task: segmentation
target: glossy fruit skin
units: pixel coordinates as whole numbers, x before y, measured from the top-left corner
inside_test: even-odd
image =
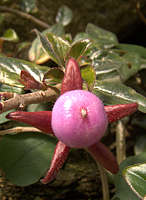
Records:
[[[83,90],[73,90],[68,92],[67,92],[62,95],[59,97],[54,105],[52,113],[52,121],[51,123],[53,131],[56,137],[65,144],[70,147],[77,148],[85,148],[92,145],[93,144],[98,142],[103,136],[106,130],[108,123],[107,117],[104,108],[104,106],[101,100],[93,94],[87,91]],[[87,115],[85,116],[80,113],[83,108],[85,112],[86,111],[87,111]]]

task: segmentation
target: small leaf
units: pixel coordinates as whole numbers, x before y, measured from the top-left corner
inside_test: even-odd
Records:
[[[56,17],[56,22],[62,24],[63,26],[67,26],[71,21],[73,17],[73,15],[71,9],[64,5],[65,6],[62,6],[60,7]]]
[[[67,40],[63,40],[62,38],[55,35],[51,33],[47,33],[46,36],[46,37],[42,34],[38,32],[37,32],[39,37],[42,44],[42,46],[47,53],[54,62],[55,62],[60,66],[64,67],[65,63],[65,59],[67,55],[68,49],[69,51],[70,46],[69,42]]]
[[[28,13],[35,13],[37,10],[36,4],[36,0],[21,0],[20,3],[20,5],[21,9]]]
[[[118,44],[118,42],[117,38],[115,34],[109,31],[103,29],[99,27],[94,25],[94,24],[89,23],[86,28],[86,33],[89,34],[90,38],[93,39],[96,47],[105,48],[110,48]]]
[[[58,83],[59,83],[63,80],[64,74],[64,72],[58,68],[54,68],[50,69],[47,73],[45,73],[44,77],[43,82],[45,82],[45,84],[49,85],[53,83],[53,84]]]
[[[31,61],[36,62],[34,63],[40,64],[45,62],[50,59],[50,57],[42,47],[39,37],[37,37],[32,43],[32,45],[30,49],[28,54],[29,54],[28,56],[30,60]],[[42,32],[42,33],[45,37],[47,33],[52,33],[56,35],[57,36],[63,36],[65,34],[64,29],[62,25],[63,24],[56,24],[47,29]]]
[[[86,66],[82,66],[81,69],[81,75],[84,81],[87,83],[88,87],[88,88],[91,92],[92,90],[93,89],[96,78],[96,76],[94,68],[90,65],[84,65]]]
[[[75,58],[77,60],[81,58],[81,57],[85,55],[91,44],[91,41],[88,39],[84,39],[86,40],[82,40],[75,42],[73,42],[70,49],[68,53],[68,56],[71,57]]]
[[[124,169],[123,173],[124,177],[128,184],[131,188],[137,195],[138,197],[143,198],[146,194],[146,163],[142,163],[144,164],[138,164],[131,166],[130,166],[125,169]]]
[[[124,85],[124,84],[117,82],[115,83],[103,81],[96,81],[96,83],[94,87],[94,92],[97,96],[99,95],[102,100],[106,103],[104,104],[119,104],[130,103],[135,102],[139,104],[139,105],[138,109],[142,112],[146,113],[146,98],[140,94],[138,93],[133,89]]]
[[[20,41],[19,40],[17,33],[12,29],[8,29],[8,31],[7,29],[1,38],[0,36],[0,39],[7,41],[16,42]]]
[[[24,133],[22,134],[10,136],[8,135],[3,137],[0,141],[0,168],[5,172],[6,176],[6,178],[14,184],[21,186],[26,186],[34,183],[38,181],[44,174],[49,167],[54,150],[55,146],[55,142],[54,139],[48,136],[42,134],[36,133]]]
[[[11,121],[5,117],[10,111],[6,111],[8,112],[1,113],[0,116],[0,124],[2,124],[6,122]],[[12,111],[12,110],[11,109],[11,111]],[[14,111],[14,110],[13,109],[13,111]]]

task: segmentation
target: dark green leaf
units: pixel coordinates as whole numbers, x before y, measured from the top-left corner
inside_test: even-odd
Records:
[[[49,68],[44,66],[40,66],[30,62],[18,59],[13,58],[1,57],[0,58],[0,81],[1,83],[16,87],[20,87],[20,88],[24,87],[19,81],[20,77],[19,77],[21,70],[24,70],[29,72],[31,76],[32,76],[39,82],[43,80],[44,74],[45,73],[49,70]]]
[[[142,58],[146,58],[146,48],[144,48],[144,47],[132,44],[119,44],[115,47],[120,50],[121,50],[122,55],[124,52],[124,54],[127,53],[135,53],[142,57]]]
[[[98,95],[102,98],[106,105],[107,104],[121,104],[128,103],[137,102],[139,105],[138,109],[142,112],[146,113],[146,98],[140,94],[138,93],[133,89],[119,82],[114,82],[100,81],[96,81],[96,83],[94,88],[94,92],[98,97]]]
[[[32,45],[29,51],[29,59],[32,61],[38,63],[36,64],[40,64],[48,60],[50,57],[42,47],[39,37],[37,37],[32,43]],[[47,29],[42,32],[42,33],[45,37],[47,34],[48,33],[52,33],[56,35],[57,36],[63,36],[65,34],[64,29],[62,25],[63,24],[56,24]]]
[[[99,51],[95,51],[92,56],[91,54],[92,63],[96,71],[97,79],[102,73],[102,76],[106,74],[106,79],[108,79],[108,74],[110,77],[111,72],[115,71],[114,72],[114,74],[112,73],[113,75],[118,76],[120,77],[122,82],[124,82],[134,75],[143,68],[141,67],[142,63],[142,60],[138,54],[134,53],[126,53],[125,55],[121,56],[111,50],[109,51],[97,50]],[[114,76],[113,77],[114,79]]]
[[[96,47],[101,48],[110,48],[118,44],[118,41],[116,35],[113,33],[103,29],[99,27],[94,25],[94,24],[89,23],[86,28],[86,33],[88,33],[91,38],[92,40],[93,38]]]
[[[52,156],[54,151],[55,145],[54,139],[46,135],[41,134],[37,133],[24,133],[22,134],[10,136],[4,136],[0,141],[0,168],[5,172],[6,176],[7,179],[13,183],[20,186],[24,186],[32,184],[38,181],[44,174],[49,167]]]
[[[95,71],[93,67],[89,65],[85,65],[87,66],[82,66],[81,69],[81,75],[84,81],[87,83],[88,87],[88,88],[91,92],[92,90],[93,89],[96,78],[96,76]]]
[[[131,188],[140,198],[144,198],[144,197],[146,194],[146,163],[142,163],[144,164],[138,164],[130,166],[125,169],[124,169],[123,173],[124,177],[128,184]]]
[[[139,198],[137,196],[131,189],[124,179],[124,178],[122,174],[124,169],[129,166],[134,164],[146,162],[146,153],[142,153],[142,154],[135,156],[133,156],[129,157],[120,164],[120,170],[118,174],[116,175],[115,176],[116,195],[116,197],[117,197],[121,200],[139,200]]]
[[[62,24],[64,26],[68,25],[71,21],[73,16],[71,9],[64,5],[65,6],[61,6],[57,14],[56,18],[56,22]]]
[[[55,35],[51,33],[47,33],[46,36],[46,37],[40,33],[38,31],[38,35],[42,44],[42,46],[46,52],[47,52],[51,59],[55,62],[60,66],[64,67],[65,63],[65,59],[67,55],[68,49],[69,51],[70,46],[69,42],[67,40],[63,40],[62,38]]]
[[[121,77],[121,78],[123,81],[124,82],[134,75],[140,70],[141,70],[141,66],[142,62],[140,56],[138,54],[134,53],[129,53],[125,54],[123,57],[122,55],[121,61],[121,65],[119,69],[119,73]]]

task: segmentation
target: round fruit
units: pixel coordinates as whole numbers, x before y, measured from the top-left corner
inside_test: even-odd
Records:
[[[56,137],[65,144],[70,147],[81,148],[85,148],[92,145],[93,144],[98,142],[104,134],[106,130],[108,122],[107,120],[107,116],[104,109],[104,106],[101,100],[96,96],[90,92],[83,90],[74,90],[67,92],[62,95],[59,97],[54,105],[52,113],[52,128]]]

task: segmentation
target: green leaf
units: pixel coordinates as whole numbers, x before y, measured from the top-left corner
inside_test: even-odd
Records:
[[[67,55],[67,53],[70,47],[70,45],[68,41],[63,39],[62,38],[55,35],[51,33],[47,33],[46,36],[46,37],[42,34],[38,32],[38,35],[42,44],[42,46],[46,52],[47,52],[51,59],[55,62],[60,66],[64,67],[65,63],[65,59]]]
[[[62,24],[64,26],[68,25],[71,21],[73,17],[73,16],[72,12],[70,8],[64,5],[65,6],[62,6],[60,7],[56,17],[56,22]]]
[[[141,153],[146,152],[146,135],[144,134],[141,135],[137,138],[136,143],[134,147],[134,151],[136,155],[137,155]]]
[[[84,39],[86,40],[82,40],[75,42],[73,42],[70,49],[68,53],[68,56],[71,57],[75,58],[76,60],[80,59],[83,55],[85,55],[91,44],[91,41],[88,39]]]
[[[119,44],[115,47],[120,50],[121,50],[121,53],[135,53],[142,57],[142,58],[146,58],[146,48],[144,48],[144,47],[132,44]]]
[[[144,164],[138,164],[131,166],[127,167],[123,172],[124,177],[128,184],[131,188],[137,195],[138,197],[143,198],[146,194],[146,163],[142,163]]]
[[[79,69],[81,69],[81,75],[83,79],[87,83],[88,87],[88,88],[91,92],[92,90],[93,89],[96,78],[96,75],[94,69],[91,65],[87,65],[83,66]]]
[[[17,33],[12,29],[7,29],[3,35],[4,36],[0,37],[0,39],[7,41],[16,42],[20,41],[19,40]]]
[[[96,47],[101,48],[110,48],[118,44],[118,42],[117,38],[115,34],[109,31],[103,29],[99,27],[94,25],[94,24],[89,23],[86,28],[86,33],[90,35],[88,36],[92,37],[90,38],[93,39]]]
[[[146,153],[142,153],[142,154],[135,156],[133,156],[129,157],[120,164],[120,170],[117,175],[115,175],[114,179],[115,179],[116,195],[116,197],[120,199],[121,200],[139,200],[139,199],[135,193],[134,193],[126,182],[124,178],[122,172],[123,174],[123,170],[131,165],[137,164],[140,163],[146,162]]]
[[[23,70],[28,71],[38,82],[42,81],[44,77],[44,73],[46,73],[49,69],[49,68],[44,66],[40,66],[30,62],[18,59],[13,58],[1,57],[0,58],[0,78],[1,76],[0,81],[1,83],[9,85],[15,87],[21,87],[19,88],[25,87],[19,82],[21,70]]]
[[[6,176],[6,178],[14,184],[21,186],[26,186],[34,183],[38,181],[44,174],[49,167],[54,150],[55,146],[55,142],[54,139],[46,135],[41,134],[37,133],[22,133],[24,134],[14,135],[12,136],[8,135],[3,137],[0,141],[0,168],[5,172]]]
[[[114,82],[100,81],[96,81],[93,92],[103,100],[105,104],[121,104],[128,103],[137,102],[139,105],[138,109],[142,112],[146,113],[146,97],[145,97],[138,93],[133,89],[119,82]]]
[[[32,43],[32,45],[30,49],[28,54],[30,61],[32,61],[38,64],[40,64],[48,60],[50,57],[42,47],[39,37],[37,37]],[[45,37],[47,34],[48,33],[52,33],[56,35],[57,36],[63,36],[65,34],[64,30],[64,26],[63,28],[62,24],[56,24],[47,29],[42,32],[42,33]]]
[[[139,55],[135,53],[128,53],[123,56],[122,57],[121,67],[119,69],[119,73],[121,77],[121,78],[123,81],[124,82],[134,75],[139,71],[141,70],[141,67],[142,61]]]
[[[111,74],[115,75],[112,77],[114,78],[114,76],[119,76],[120,77],[122,82],[124,82],[134,75],[143,68],[141,67],[142,63],[142,60],[140,56],[138,54],[134,53],[126,53],[125,55],[121,56],[119,55],[115,52],[111,50],[109,51],[101,50],[97,50],[91,55],[92,63],[96,71],[97,78],[101,80],[102,79],[100,76],[101,74],[103,78],[109,79],[108,78],[108,74],[110,77],[111,73],[111,72],[115,72]],[[103,76],[104,74],[104,77]]]

